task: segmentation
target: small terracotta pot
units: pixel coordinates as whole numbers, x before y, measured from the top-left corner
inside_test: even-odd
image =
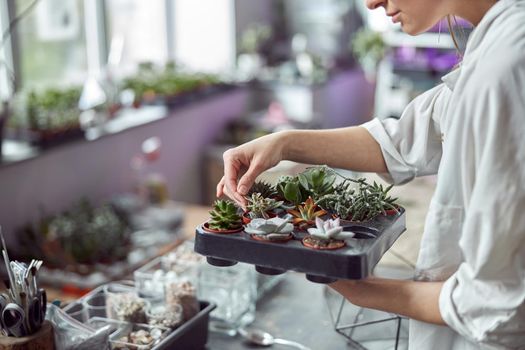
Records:
[[[395,208],[397,209],[389,209],[384,212],[386,212],[386,216],[392,216],[399,215],[400,211],[399,207]]]
[[[243,228],[241,225],[239,228],[235,229],[225,230],[221,230],[211,229],[208,222],[207,222],[202,225],[203,230],[210,233],[224,234],[228,234],[237,233],[243,230]]]
[[[338,240],[334,240],[328,243],[330,244],[326,246],[316,246],[315,243],[320,241],[309,235],[309,236],[304,237],[302,240],[302,244],[307,247],[316,250],[334,250],[342,248],[346,246],[346,245],[345,241]]]
[[[271,243],[285,243],[289,241],[293,238],[293,234],[291,232],[287,237],[279,240],[272,240],[264,238],[262,238],[266,236],[252,234],[249,236],[253,239],[259,241]]]

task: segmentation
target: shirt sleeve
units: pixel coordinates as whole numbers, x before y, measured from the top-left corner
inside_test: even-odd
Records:
[[[376,118],[362,125],[380,145],[388,170],[387,174],[379,174],[382,178],[391,183],[400,184],[408,182],[417,176],[436,174],[441,157],[441,133],[439,123],[447,92],[451,92],[443,83],[436,87],[415,98],[405,109],[400,119],[389,118],[381,120]]]
[[[476,85],[476,89],[465,90],[465,100],[475,101],[474,103],[459,105],[458,112],[468,120],[463,131],[461,154],[463,161],[457,166],[462,168],[463,182],[473,184],[462,189],[466,198],[471,198],[466,205],[465,218],[459,243],[463,257],[463,262],[455,273],[444,283],[439,300],[440,311],[445,322],[452,328],[467,338],[479,343],[506,349],[523,349],[525,342],[525,109],[525,98],[523,86],[525,79],[525,68],[521,75],[514,71],[509,73],[501,82],[487,81],[486,86]]]

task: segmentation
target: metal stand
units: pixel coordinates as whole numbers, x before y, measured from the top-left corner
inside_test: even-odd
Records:
[[[401,326],[403,320],[406,320],[406,318],[393,314],[389,314],[385,313],[385,315],[390,315],[385,318],[371,321],[359,322],[359,320],[363,315],[363,313],[366,309],[360,307],[351,323],[347,324],[343,324],[342,318],[344,307],[348,302],[345,298],[341,296],[341,300],[335,316],[328,301],[328,288],[325,288],[324,293],[325,300],[327,303],[330,314],[335,331],[345,337],[348,341],[350,345],[356,349],[365,350],[369,350],[353,338],[354,332],[358,328],[386,322],[396,322],[396,333],[394,341],[394,348],[392,349],[398,350],[400,345]]]

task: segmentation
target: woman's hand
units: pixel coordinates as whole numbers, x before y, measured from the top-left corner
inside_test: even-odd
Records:
[[[270,168],[278,164],[283,158],[284,150],[285,146],[286,132],[279,132],[273,134],[267,135],[226,151],[223,155],[224,165],[224,175],[217,186],[217,198],[224,194],[234,200],[243,207],[247,204],[244,197],[253,184],[258,175]]]

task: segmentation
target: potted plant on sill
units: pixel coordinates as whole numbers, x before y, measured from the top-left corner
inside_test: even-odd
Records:
[[[314,201],[312,197],[310,197],[302,204],[297,205],[296,209],[291,209],[287,212],[292,215],[293,219],[292,220],[293,224],[301,230],[304,230],[310,226],[314,226],[316,218],[320,217],[328,213],[327,211],[319,207]]]
[[[286,217],[280,218],[276,217],[268,219],[254,219],[245,226],[245,232],[249,233],[253,239],[268,242],[285,242],[292,239],[293,224],[291,222],[291,215],[287,215]]]
[[[216,200],[214,203],[213,208],[210,212],[210,220],[203,224],[203,228],[206,232],[225,234],[234,233],[242,231],[242,221],[241,217],[238,213],[238,208],[231,200]]]
[[[242,218],[244,225],[248,224],[251,220],[259,218],[268,219],[277,215],[274,211],[284,203],[271,198],[267,198],[263,197],[260,193],[252,193],[251,197],[246,196],[246,200],[248,201],[247,207],[247,211],[243,214]]]
[[[352,238],[355,234],[349,231],[343,231],[343,227],[340,226],[340,219],[328,219],[325,221],[318,217],[315,220],[316,227],[308,229],[309,235],[303,238],[302,242],[304,246],[314,249],[321,250],[334,250],[346,246],[345,239]]]
[[[80,87],[72,87],[65,89],[59,89],[51,88],[38,92],[32,91],[26,94],[21,94],[17,96],[13,115],[8,124],[8,137],[28,142],[32,144],[43,148],[75,139],[83,137],[84,133],[80,126],[79,118],[80,114],[78,107],[81,91]]]

